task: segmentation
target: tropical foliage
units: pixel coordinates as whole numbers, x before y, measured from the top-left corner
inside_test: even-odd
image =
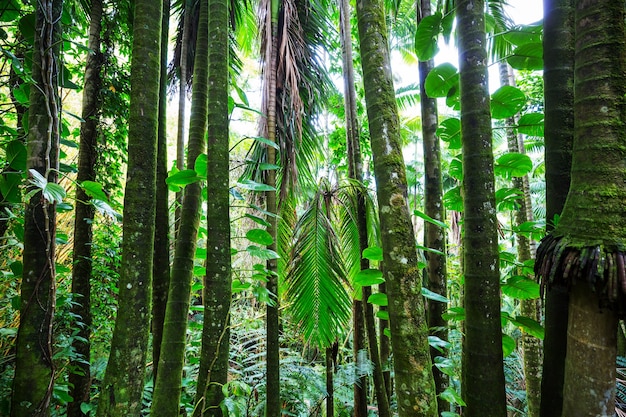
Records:
[[[521,24],[503,1],[192,0],[144,1],[0,0],[0,352],[0,416],[168,415],[221,416],[543,416],[575,415],[584,402],[590,414],[625,414],[624,365],[626,334],[622,319],[624,285],[624,177],[623,92],[624,2],[596,0],[573,7],[572,0],[545,0],[545,21]],[[603,384],[607,401],[581,396],[591,375]],[[600,342],[606,345],[603,358],[591,358]]]

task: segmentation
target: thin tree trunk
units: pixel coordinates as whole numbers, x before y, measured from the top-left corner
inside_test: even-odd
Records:
[[[487,56],[485,49],[484,1],[460,0],[457,6],[459,49],[463,153],[464,225],[463,245],[464,249],[464,305],[466,314],[463,359],[462,391],[467,407],[464,414],[468,417],[506,417],[506,404],[500,312],[500,287],[498,237],[495,198],[490,106],[488,87]]]
[[[545,148],[546,214],[548,232],[554,228],[552,220],[562,212],[570,185],[570,177],[574,122],[573,98],[574,92],[574,9],[572,0],[544,0],[544,85],[545,115],[544,126]],[[545,286],[545,326],[543,372],[541,384],[540,417],[560,416],[562,410],[563,394],[564,362],[566,351],[568,308],[568,291],[566,286],[559,284]]]
[[[102,385],[97,416],[120,416],[139,415],[141,410],[151,311],[150,309],[155,228],[156,157],[157,153],[159,88],[161,59],[160,52],[162,1],[135,0],[133,44],[133,58],[131,64],[131,97],[129,121],[128,169],[125,193],[122,256],[119,287],[119,304],[109,360]]]
[[[387,319],[379,318],[380,349],[380,359],[383,372],[383,378],[388,399],[392,399],[393,385],[391,377],[390,361],[391,357],[391,349],[390,338],[385,333],[385,329],[389,329],[389,322]],[[385,282],[379,284],[378,289],[379,293],[387,294]],[[388,313],[388,309],[387,306],[381,306],[379,310]]]
[[[76,209],[74,231],[72,282],[72,292],[76,298],[73,308],[73,312],[82,324],[76,326],[81,340],[77,340],[72,344],[80,359],[72,365],[81,371],[70,373],[69,379],[73,401],[68,404],[67,415],[73,417],[84,415],[80,408],[82,402],[89,402],[91,382],[90,359],[90,341],[92,319],[91,310],[91,287],[90,282],[92,271],[92,225],[95,212],[85,191],[79,186],[76,190]],[[102,15],[102,0],[92,0],[90,14],[90,29],[88,47],[93,51],[87,58],[83,95],[82,123],[81,127],[77,181],[80,185],[84,181],[96,181],[96,168],[99,115],[102,104],[100,89],[102,84],[101,75],[103,56],[100,49],[100,38]]]
[[[325,350],[325,358],[326,380],[326,417],[334,417],[334,385],[333,378],[334,374],[333,363],[333,350],[331,346]]]
[[[170,0],[163,0],[163,11],[161,49],[161,68],[159,112],[158,143],[157,147],[156,190],[155,198],[156,202],[155,241],[153,274],[152,307],[153,361],[153,379],[156,380],[161,349],[166,306],[170,277],[170,244],[169,235],[170,231],[169,210],[169,191],[166,181],[168,175],[167,160],[167,59],[168,35],[170,11]]]
[[[20,299],[20,322],[17,336],[15,373],[12,386],[11,417],[34,416],[50,416],[50,405],[55,374],[53,359],[53,319],[55,308],[55,234],[56,228],[55,201],[46,200],[39,189],[27,202],[24,216],[23,269]],[[27,147],[27,169],[38,173],[50,183],[57,183],[59,141],[59,119],[60,111],[58,91],[58,77],[59,41],[61,36],[60,17],[62,6],[61,0],[48,1],[42,0],[36,4],[36,26],[33,55],[32,76],[35,83],[31,89],[30,99]]]
[[[179,69],[179,103],[178,126],[176,149],[176,166],[179,171],[184,169],[185,152],[186,110],[188,83],[187,75],[189,71],[188,66],[188,46],[190,42],[191,32],[192,11],[194,8],[191,0],[185,0],[184,4],[183,21],[183,34],[181,44],[181,49]],[[183,190],[176,193],[175,226],[175,233],[178,233],[180,222],[183,198]]]
[[[434,66],[434,59],[419,63],[420,98],[425,173],[424,171],[424,211],[426,215],[441,222],[445,221],[445,210],[443,202],[443,194],[440,144],[436,132],[438,121],[437,101],[433,98],[428,97],[425,90],[425,82],[426,78]],[[445,256],[430,252],[426,252],[427,265],[425,271],[428,289],[447,298],[447,269]],[[445,303],[428,300],[427,305],[430,334],[444,340],[448,339],[447,322],[441,317],[448,307]],[[446,247],[445,232],[443,228],[429,222],[424,222],[424,246],[445,253]],[[438,408],[439,412],[448,411],[451,405],[439,395],[448,387],[448,376],[438,368],[433,366],[433,375],[437,394]],[[431,0],[420,0],[418,11],[418,24],[424,18],[431,15]],[[430,351],[434,366],[434,359],[442,354],[436,349],[431,346]]]
[[[151,412],[153,416],[177,416],[181,391],[191,288],[200,219],[201,197],[201,185],[199,181],[186,185],[184,195],[179,229],[177,235],[164,323],[159,370],[155,384]],[[196,53],[195,57],[190,126],[187,160],[187,169],[193,170],[197,159],[204,151],[207,125],[208,57],[208,0],[202,0],[200,4],[200,12]]]
[[[411,218],[408,209],[406,172],[401,148],[398,116],[391,71],[383,2],[378,0],[361,0],[356,3],[366,102],[374,162],[386,285],[388,294],[391,338],[394,354],[394,367],[397,390],[398,416],[437,416],[436,395],[431,369],[424,304],[421,292],[421,280],[417,268],[417,256]]]
[[[207,165],[210,169],[210,178],[207,183],[207,193],[210,197],[207,202],[207,249],[206,268],[207,272],[203,290],[204,312],[202,352],[198,382],[198,393],[196,397],[197,409],[204,412],[195,415],[222,417],[221,401],[225,398],[222,389],[227,382],[229,367],[231,282],[231,247],[229,204],[229,173],[228,64],[229,49],[228,42],[228,2],[224,0],[209,0],[209,38],[211,42],[209,57],[209,69],[210,77],[208,111],[208,160]],[[205,397],[203,402],[199,396]]]
[[[541,341],[526,332],[522,332],[522,345],[524,369],[526,392],[527,413],[528,417],[539,417],[541,393],[541,373],[542,351]],[[518,201],[519,207],[515,213],[515,223],[518,227],[524,223],[532,220],[532,208],[530,204],[530,193],[528,175],[513,178],[513,186],[522,192],[522,198]],[[508,126],[506,130],[508,147],[508,151],[524,153],[523,138],[515,132],[514,127],[517,123],[519,117],[512,117],[506,120]],[[530,318],[538,322],[540,321],[540,308],[539,299],[526,299],[520,301],[520,311],[522,316]],[[516,234],[517,241],[518,261],[522,263],[529,261],[534,258],[531,248],[531,242],[529,238],[521,234]],[[515,78],[509,65],[502,61],[499,65],[501,85],[515,86]]]

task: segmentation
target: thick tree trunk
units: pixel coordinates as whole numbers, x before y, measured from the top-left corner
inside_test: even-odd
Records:
[[[490,105],[488,88],[487,59],[485,46],[484,1],[461,0],[457,6],[461,100],[461,114],[463,149],[464,231],[463,239],[464,257],[464,306],[466,311],[462,386],[463,396],[467,406],[465,416],[470,417],[506,417],[506,400],[504,382],[501,323],[500,318],[499,259],[492,144]]]
[[[17,336],[15,374],[12,387],[11,417],[50,416],[50,402],[53,390],[54,373],[52,336],[55,305],[55,235],[56,227],[55,202],[46,200],[41,191],[37,191],[27,202],[24,215],[23,268],[20,299],[20,322]],[[35,171],[50,183],[57,183],[59,140],[59,122],[60,110],[58,92],[58,75],[59,43],[61,35],[60,19],[62,0],[38,1],[36,9],[36,25],[33,55],[32,75],[35,85],[31,87],[27,147],[27,169]]]
[[[544,126],[545,148],[546,208],[547,230],[553,230],[553,219],[562,212],[570,185],[571,157],[573,139],[574,121],[573,99],[574,95],[574,12],[572,0],[544,0],[544,85],[545,115]],[[545,285],[545,326],[543,372],[541,386],[540,417],[560,416],[562,410],[563,394],[564,362],[566,351],[568,308],[568,288],[561,284]]]
[[[128,168],[125,194],[122,257],[119,287],[119,304],[109,360],[102,385],[97,416],[120,416],[139,415],[142,407],[142,398],[149,333],[153,259],[155,210],[157,137],[160,70],[160,49],[162,10],[162,3],[145,0],[135,0],[133,44],[133,57],[131,65],[131,99],[129,121]]]
[[[170,12],[170,0],[163,0],[163,12],[161,46],[161,71],[159,109],[159,118],[156,175],[155,237],[152,302],[153,368],[153,378],[156,382],[161,348],[167,298],[170,278],[170,244],[169,235],[170,231],[169,210],[169,191],[166,181],[168,175],[167,160],[167,59],[168,35]]]
[[[436,394],[432,375],[423,297],[421,295],[421,280],[417,266],[416,242],[408,209],[406,172],[401,148],[398,116],[391,71],[383,2],[378,0],[361,0],[356,3],[366,101],[375,171],[386,284],[388,294],[391,338],[394,354],[394,366],[397,391],[399,416],[437,416]]]
[[[601,416],[613,415],[615,398],[616,307],[621,304],[624,293],[620,284],[625,276],[626,211],[623,204],[626,199],[626,170],[623,163],[626,158],[626,113],[624,102],[626,85],[624,81],[626,48],[623,4],[605,0],[591,0],[577,3],[575,13],[576,42],[575,49],[575,127],[570,188],[560,221],[554,232],[546,237],[539,248],[536,266],[539,273],[548,283],[556,282],[572,286],[569,308],[567,355],[565,359],[564,394],[562,415]],[[579,362],[580,354],[585,354],[585,361]]]
[[[197,409],[204,410],[202,416],[222,417],[220,403],[224,397],[222,387],[227,383],[229,367],[230,311],[231,293],[231,246],[229,204],[229,167],[228,60],[229,53],[228,38],[228,2],[224,0],[209,0],[209,37],[211,44],[209,55],[209,69],[210,77],[208,111],[208,165],[211,174],[207,173],[207,193],[210,197],[207,202],[207,250],[206,267],[207,273],[203,290],[204,313],[202,349],[196,402],[200,404]],[[204,401],[200,401],[200,395],[204,395]]]
[[[443,222],[445,218],[445,210],[443,202],[443,197],[440,144],[436,132],[438,121],[437,103],[436,99],[428,97],[425,90],[425,79],[434,66],[434,60],[419,63],[420,96],[425,173],[424,174],[424,213],[433,219]],[[447,298],[447,269],[445,256],[434,253],[426,252],[427,264],[425,271],[428,289]],[[448,307],[445,303],[428,300],[427,305],[430,334],[444,340],[448,339],[447,322],[441,317]],[[425,221],[424,226],[424,246],[441,252],[446,253],[446,241],[444,228]],[[438,368],[433,366],[433,374],[437,395],[441,394],[448,386],[448,376]],[[418,14],[418,23],[424,18],[431,15],[431,0],[420,0]],[[450,406],[448,402],[438,396],[438,412],[448,411]],[[442,354],[436,349],[431,347],[430,351],[432,360]]]
[[[79,335],[82,339],[74,342],[73,347],[81,359],[73,364],[81,373],[70,373],[69,378],[71,388],[70,393],[74,401],[69,404],[67,411],[68,417],[84,416],[80,408],[82,402],[89,402],[89,397],[91,384],[90,359],[90,341],[92,319],[91,310],[91,289],[92,259],[91,255],[92,237],[92,225],[95,212],[93,206],[88,203],[90,199],[82,188],[76,187],[76,207],[74,231],[72,282],[72,292],[76,298],[73,308],[73,312],[82,324],[76,326]],[[94,52],[88,55],[85,71],[82,117],[84,121],[81,126],[77,181],[80,185],[84,181],[96,181],[96,168],[99,114],[102,103],[100,95],[103,58],[100,48],[100,38],[102,15],[102,0],[92,0],[90,14],[90,29],[88,47]]]
[[[185,187],[179,230],[177,235],[166,308],[158,372],[155,385],[151,412],[153,416],[167,416],[178,415],[186,341],[186,335],[197,238],[200,220],[201,196],[201,182],[195,182]],[[208,0],[203,0],[200,4],[200,13],[194,69],[194,78],[187,163],[187,169],[193,170],[197,159],[204,152],[207,123],[208,59]]]

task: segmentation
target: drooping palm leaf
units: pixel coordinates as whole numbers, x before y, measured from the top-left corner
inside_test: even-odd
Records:
[[[288,286],[287,297],[290,302],[288,310],[306,342],[322,348],[330,346],[347,326],[350,318],[351,310],[351,302],[345,287],[345,273],[340,253],[340,241],[330,216],[331,192],[327,182],[323,182],[309,208],[305,211],[296,225],[295,234],[294,256],[286,276]]]

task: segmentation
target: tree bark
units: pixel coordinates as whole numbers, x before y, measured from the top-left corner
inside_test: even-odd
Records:
[[[445,210],[443,202],[443,193],[441,163],[441,153],[439,139],[436,134],[438,123],[437,101],[433,98],[428,97],[425,90],[425,82],[426,78],[434,66],[433,59],[419,63],[420,101],[422,124],[422,130],[425,172],[424,173],[424,211],[426,215],[441,222],[445,221]],[[425,252],[427,263],[425,271],[428,289],[447,298],[447,269],[445,256],[430,252]],[[445,303],[427,300],[428,326],[430,330],[430,334],[444,340],[448,339],[447,322],[441,317],[448,307]],[[424,246],[445,253],[446,249],[445,229],[429,222],[424,222]],[[439,412],[448,411],[450,407],[449,403],[439,396],[448,386],[448,376],[438,368],[433,366],[433,375],[437,394],[438,408]],[[431,0],[420,0],[418,14],[418,23],[424,18],[431,15]],[[434,359],[442,353],[431,346],[430,351],[434,366]]]
[[[229,188],[229,169],[228,58],[229,54],[228,37],[228,2],[224,0],[209,0],[209,38],[211,42],[208,67],[210,76],[208,110],[208,166],[212,175],[207,184],[207,193],[210,197],[207,202],[207,251],[206,266],[207,272],[203,290],[204,312],[202,349],[196,401],[199,405],[196,410],[203,410],[202,416],[222,417],[220,404],[224,397],[222,389],[227,382],[229,367],[231,280],[231,252]]]
[[[179,228],[176,240],[174,257],[166,307],[159,370],[155,385],[151,412],[153,416],[168,416],[177,415],[182,387],[182,381],[190,298],[198,231],[200,222],[201,194],[202,184],[198,181],[187,185],[185,189]],[[204,152],[207,126],[208,80],[208,0],[203,0],[200,4],[200,12],[194,69],[189,140],[186,165],[188,169],[193,170],[197,159]]]
[[[90,340],[92,320],[91,309],[91,287],[90,282],[92,271],[92,227],[95,211],[90,202],[90,198],[80,186],[76,188],[76,207],[74,231],[72,282],[72,292],[77,299],[72,309],[81,324],[75,325],[82,340],[76,340],[72,345],[81,359],[73,364],[79,372],[69,373],[70,392],[74,402],[69,403],[67,411],[68,417],[84,416],[80,408],[82,402],[89,402],[91,382],[90,363]],[[102,85],[101,74],[103,59],[100,46],[100,38],[102,15],[102,0],[92,0],[90,12],[90,29],[88,46],[92,53],[87,56],[83,94],[82,119],[79,152],[77,181],[80,185],[83,181],[95,181],[96,175],[98,128],[102,103],[100,91]]]
[[[102,385],[97,416],[120,416],[139,415],[141,409],[149,331],[155,221],[156,164],[160,70],[160,49],[162,10],[162,3],[148,0],[135,0],[133,44],[133,58],[131,64],[131,97],[129,121],[128,168],[125,194],[122,254],[119,288],[119,304],[109,360]]]
[[[408,208],[406,172],[401,148],[398,116],[391,71],[383,1],[373,0],[358,0],[357,12],[365,94],[374,162],[386,285],[388,294],[391,338],[394,354],[394,366],[397,391],[399,416],[436,416],[436,395],[431,368],[424,303],[421,293],[421,281],[417,267],[416,243]]]
[[[468,417],[506,417],[506,400],[504,383],[501,322],[500,317],[500,288],[499,259],[491,128],[490,100],[488,91],[487,56],[485,49],[484,1],[462,0],[457,4],[461,101],[461,116],[463,151],[464,232],[463,237],[464,259],[464,305],[466,314],[463,359],[462,391],[467,407],[464,414]]]
[[[56,202],[47,200],[38,189],[26,204],[24,217],[23,268],[20,298],[20,322],[17,336],[15,373],[12,386],[11,417],[32,416],[48,416],[54,381],[53,347],[52,343],[56,285],[55,280],[55,262]],[[31,87],[27,145],[27,169],[38,173],[50,183],[56,183],[58,168],[60,103],[58,94],[59,54],[59,43],[61,36],[60,16],[62,9],[62,1],[58,0],[39,1],[36,6],[36,25],[33,54],[32,75],[35,85]],[[28,191],[37,189],[29,186]]]
[[[553,219],[562,212],[570,185],[571,157],[574,129],[574,9],[572,0],[544,0],[544,90],[545,112],[544,127],[545,155],[546,206],[547,232],[554,230]],[[545,326],[543,369],[541,389],[540,417],[561,416],[563,393],[564,363],[566,352],[568,309],[568,291],[566,285],[556,284],[544,285],[545,299]]]
[[[156,175],[155,238],[152,301],[153,370],[153,379],[156,383],[156,378],[160,356],[167,298],[170,278],[170,244],[169,235],[170,231],[169,210],[169,190],[166,181],[168,175],[167,160],[167,53],[169,32],[170,4],[169,0],[163,0],[163,12],[161,46],[161,76],[160,83],[159,116]]]

